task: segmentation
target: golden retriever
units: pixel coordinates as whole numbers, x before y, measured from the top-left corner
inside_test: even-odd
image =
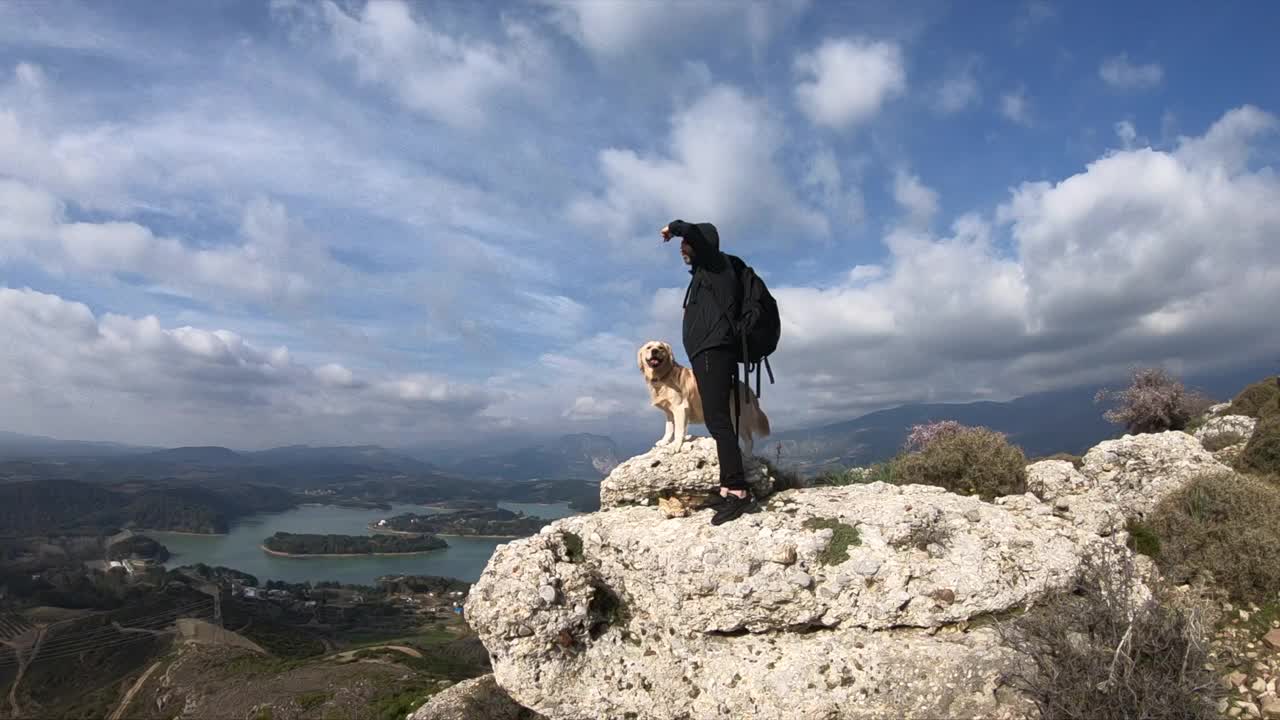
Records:
[[[693,371],[677,363],[670,344],[652,339],[642,345],[637,353],[637,362],[647,382],[652,405],[662,410],[666,417],[666,431],[655,446],[663,446],[674,442],[676,452],[682,448],[688,424],[705,424],[702,402]],[[740,421],[736,431],[748,457],[753,453],[755,437],[767,437],[770,433],[769,420],[759,405],[758,400],[747,385],[739,381]]]

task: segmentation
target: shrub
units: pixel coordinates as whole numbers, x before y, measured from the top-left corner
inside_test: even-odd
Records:
[[[1147,518],[1146,524],[1159,539],[1159,551],[1155,558],[1164,573],[1175,583],[1190,582],[1205,574],[1236,600],[1261,603],[1274,598],[1280,590],[1280,564],[1274,559],[1280,556],[1280,526],[1275,520],[1280,514],[1280,487],[1262,479],[1230,473],[1200,475],[1162,500]]]
[[[1192,419],[1202,415],[1212,402],[1198,392],[1188,391],[1179,381],[1161,368],[1144,368],[1133,371],[1131,385],[1121,391],[1100,390],[1095,397],[1095,402],[1101,402],[1111,397],[1117,402],[1117,406],[1105,412],[1104,417],[1110,422],[1124,426],[1129,434],[1153,433],[1185,429]]]
[[[1131,563],[1125,563],[1122,571],[1110,579],[1088,578],[1072,593],[1061,594],[996,629],[1006,644],[1031,659],[1011,672],[1005,680],[1034,700],[1042,718],[1206,719],[1217,717],[1212,704],[1221,691],[1205,664],[1210,661],[1203,614],[1171,603],[1151,602],[1138,609],[1126,604],[1135,579]],[[1157,598],[1168,598],[1170,593],[1157,587]]]
[[[887,484],[898,484],[899,482],[894,474],[894,466],[893,462],[883,462],[874,464],[865,471],[862,482],[866,483],[883,482]]]
[[[945,420],[916,425],[912,427],[905,443],[905,448],[909,451],[921,450],[937,438],[953,435],[964,430],[965,426],[955,420]]]
[[[1255,418],[1259,418],[1268,415],[1275,414],[1280,406],[1280,376],[1274,376],[1252,384],[1243,389],[1233,400],[1226,414],[1237,415],[1244,415]]]
[[[1280,415],[1273,415],[1259,421],[1240,456],[1238,464],[1241,469],[1258,473],[1273,474],[1280,474]]]
[[[1146,523],[1130,518],[1126,523],[1126,531],[1130,534],[1126,544],[1128,548],[1140,554],[1155,558],[1160,554],[1160,541],[1158,536]]]
[[[976,495],[988,501],[997,496],[1024,493],[1026,488],[1025,456],[1021,449],[1009,443],[1004,434],[982,427],[963,427],[959,429],[945,432],[936,436],[920,450],[900,456],[893,461],[890,471],[896,484],[923,484],[939,486],[961,495]]]

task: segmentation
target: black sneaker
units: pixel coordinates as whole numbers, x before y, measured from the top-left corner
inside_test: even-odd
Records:
[[[720,525],[735,519],[744,514],[757,511],[759,507],[750,494],[744,498],[731,494],[723,498],[722,502],[718,505],[711,521],[711,525]]]

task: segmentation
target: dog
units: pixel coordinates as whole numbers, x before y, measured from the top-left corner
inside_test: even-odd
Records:
[[[652,405],[662,410],[666,417],[666,432],[654,446],[665,446],[674,442],[674,451],[681,451],[689,424],[705,424],[702,401],[692,369],[680,365],[675,359],[671,345],[663,341],[651,340],[642,345],[637,352],[637,362],[647,382]],[[735,430],[747,456],[752,454],[756,437],[767,437],[770,433],[769,421],[748,385],[738,380],[738,391],[740,407],[738,426]]]

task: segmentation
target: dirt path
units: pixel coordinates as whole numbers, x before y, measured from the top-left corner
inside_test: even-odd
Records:
[[[37,631],[36,638],[29,655],[24,658],[23,654],[16,646],[14,649],[18,659],[19,667],[8,696],[12,712],[14,718],[22,717],[22,711],[17,699],[17,691],[28,667],[37,657],[46,636],[46,627],[40,627]]]
[[[108,720],[120,720],[137,692],[141,689],[150,676],[163,664],[160,660],[150,666],[138,679],[130,688],[116,709]]]
[[[366,650],[373,650],[388,649],[397,651],[415,658],[423,658],[421,652],[414,648],[401,645],[382,645],[378,646],[365,647],[347,651],[337,654],[335,658],[343,660],[352,658],[358,652]]]

